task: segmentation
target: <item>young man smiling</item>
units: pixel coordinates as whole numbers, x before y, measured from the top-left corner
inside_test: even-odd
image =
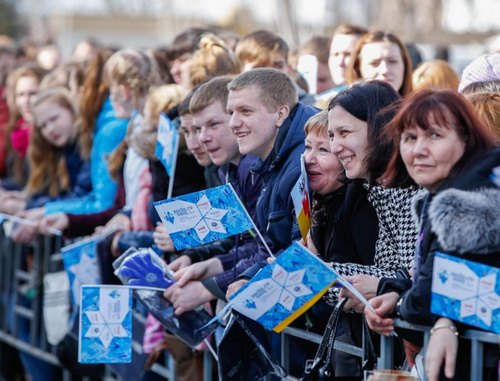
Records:
[[[190,109],[193,125],[200,143],[208,154],[214,164],[221,167],[220,175],[226,183],[231,183],[252,217],[255,217],[255,205],[261,189],[261,182],[258,176],[250,177],[250,169],[258,158],[252,155],[240,155],[237,141],[229,127],[230,116],[226,111],[226,106],[228,93],[227,86],[233,77],[217,77],[200,86],[193,96],[190,103]],[[191,261],[184,261],[188,266],[177,268],[176,277],[179,281],[164,292],[164,296],[173,303],[176,313],[181,314],[217,297],[224,299],[227,287],[241,273],[254,263],[251,258],[258,249],[257,243],[249,233],[243,233],[236,238],[236,246],[223,252],[219,250],[208,251],[207,246],[216,246],[220,249],[220,242],[189,250],[190,260],[194,258],[192,252],[199,252],[198,260],[206,258],[206,254],[210,255],[218,251],[213,258],[200,261],[191,265]],[[187,258],[181,257],[177,260],[182,261]]]
[[[300,156],[304,151],[304,124],[313,115],[317,113],[317,109],[299,103],[295,84],[289,76],[275,69],[267,68],[258,68],[239,75],[228,84],[229,92],[227,110],[231,115],[230,126],[237,138],[240,154],[253,154],[259,157],[251,172],[262,176],[263,189],[257,204],[257,223],[264,229],[264,233],[273,241],[276,250],[285,249],[295,240],[300,238],[300,233],[293,210],[291,191],[300,174]],[[268,256],[261,246],[262,260]]]

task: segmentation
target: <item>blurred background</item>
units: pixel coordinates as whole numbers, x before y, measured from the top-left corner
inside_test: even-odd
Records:
[[[54,43],[60,49],[63,59],[69,57],[79,41],[90,38],[103,44],[118,47],[154,48],[168,45],[176,34],[191,26],[210,26],[219,31],[226,31],[241,36],[255,29],[264,28],[280,33],[293,49],[313,35],[331,35],[337,26],[346,22],[394,32],[407,43],[414,42],[420,49],[424,59],[440,58],[448,60],[458,72],[474,58],[483,53],[500,49],[500,0],[0,0],[0,33],[8,35],[26,45],[40,46]]]

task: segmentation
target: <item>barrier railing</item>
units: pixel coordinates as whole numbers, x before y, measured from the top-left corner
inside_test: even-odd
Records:
[[[44,275],[51,270],[51,258],[55,256],[63,244],[63,240],[58,237],[41,237],[35,243],[28,245],[17,244],[5,236],[3,229],[0,229],[0,341],[4,342],[21,351],[27,352],[34,356],[54,365],[60,365],[55,353],[55,348],[47,342],[43,323],[41,285]],[[484,344],[489,343],[498,344],[499,336],[488,332],[473,330],[468,330],[461,337],[471,341],[471,380],[482,380]],[[289,340],[291,336],[318,344],[323,336],[288,326],[281,335],[281,364],[285,369],[289,369],[290,357],[294,355],[289,350]],[[394,339],[383,336],[381,340],[380,357],[377,363],[379,369],[392,369],[394,364]],[[151,371],[169,380],[175,380],[175,366],[171,356],[167,356],[164,364],[157,363],[153,365]],[[395,323],[396,327],[422,332],[424,336],[424,352],[427,348],[430,327],[415,325],[396,319]],[[363,358],[364,349],[336,340],[334,345],[335,349]],[[204,381],[212,381],[212,361],[210,353],[204,352]],[[27,319],[29,323],[29,338],[24,339],[19,338],[19,318]],[[30,271],[26,271],[25,254],[26,249],[31,252]],[[68,371],[63,371],[63,380],[71,380],[71,376]],[[109,379],[114,379],[112,370],[108,369]],[[288,375],[284,380],[298,380]],[[426,380],[424,373],[422,381]],[[265,380],[271,380],[270,376]]]

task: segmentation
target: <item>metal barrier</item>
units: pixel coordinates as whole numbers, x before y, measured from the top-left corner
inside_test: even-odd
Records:
[[[55,354],[56,348],[47,342],[42,310],[43,297],[41,290],[44,275],[52,271],[52,260],[62,255],[58,254],[64,243],[62,237],[53,237],[41,236],[35,243],[28,245],[16,244],[6,236],[4,230],[0,226],[0,341],[53,365],[60,366],[61,364]],[[152,367],[151,371],[169,380],[175,380],[175,366],[171,356],[165,355],[166,360],[164,364],[156,363]],[[29,336],[26,340],[19,337],[19,331],[20,319],[27,319]],[[206,380],[211,381],[211,365],[211,361],[204,361],[210,365],[205,367]],[[106,367],[106,380],[117,379],[110,367]],[[69,381],[73,378],[68,371],[63,369],[63,381]],[[28,267],[26,257],[30,258]],[[206,358],[210,359],[210,354],[206,354]],[[29,256],[25,255],[29,251]]]
[[[64,243],[60,237],[41,237],[34,243],[30,245],[22,245],[14,243],[4,234],[4,230],[0,228],[0,341],[6,343],[19,350],[24,351],[51,364],[60,365],[55,353],[55,347],[51,346],[47,341],[43,322],[41,286],[44,275],[51,271],[51,259],[55,258]],[[468,330],[460,337],[471,340],[471,380],[482,380],[482,363],[485,343],[498,344],[498,335],[482,331]],[[323,336],[288,326],[281,334],[281,364],[285,369],[289,369],[289,360],[291,355],[289,351],[289,337],[294,337],[319,344]],[[392,369],[394,360],[393,339],[383,336],[381,340],[380,357],[378,363],[378,369]],[[165,364],[155,363],[151,371],[169,380],[175,380],[175,367],[172,357],[167,355]],[[430,327],[414,325],[396,319],[395,326],[424,333],[424,352],[427,348]],[[334,345],[335,349],[363,358],[364,349],[336,340]],[[204,352],[204,381],[212,381],[212,360],[210,352]],[[18,339],[19,318],[27,319],[29,323],[29,340]],[[32,259],[30,263],[30,271],[26,271],[25,250],[30,250]],[[107,380],[117,380],[111,369],[107,369]],[[71,374],[67,371],[63,371],[63,380],[71,381]],[[288,376],[283,380],[298,380],[292,376]],[[21,302],[20,294],[25,296]],[[272,380],[269,375],[265,380]],[[422,381],[426,381],[425,374]],[[26,306],[25,300],[29,302]]]
[[[484,345],[488,343],[498,345],[499,343],[499,335],[493,333],[471,329],[464,332],[460,337],[471,341],[471,359],[470,380],[483,380],[483,367]],[[394,339],[391,337],[382,336],[381,343],[381,356],[378,367],[388,369],[393,368],[393,345]],[[430,336],[430,327],[412,324],[406,322],[399,319],[395,319],[395,327],[402,328],[423,333],[424,339],[423,353],[426,352]],[[424,373],[422,376],[422,381],[427,381],[427,377]]]

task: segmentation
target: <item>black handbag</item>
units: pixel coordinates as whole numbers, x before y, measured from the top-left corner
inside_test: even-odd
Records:
[[[311,365],[305,367],[305,376],[301,378],[301,381],[323,381],[334,380],[335,376],[331,361],[332,357],[333,346],[338,326],[339,318],[344,306],[348,299],[347,297],[338,302],[331,314],[321,341],[314,359]]]

